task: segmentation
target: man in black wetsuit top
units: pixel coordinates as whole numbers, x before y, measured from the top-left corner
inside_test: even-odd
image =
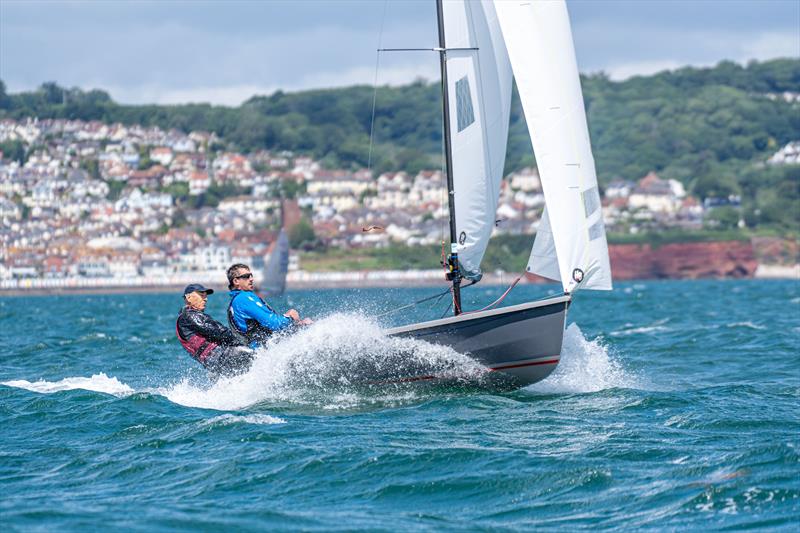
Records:
[[[187,352],[213,374],[222,375],[236,375],[247,371],[252,363],[253,352],[245,346],[238,336],[204,312],[208,295],[213,293],[213,289],[208,289],[199,284],[190,284],[184,290],[185,307],[181,311],[176,322],[176,334],[181,344]]]

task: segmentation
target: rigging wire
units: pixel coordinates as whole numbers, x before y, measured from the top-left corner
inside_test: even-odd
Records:
[[[378,46],[376,52],[376,57],[374,78],[373,85],[373,97],[371,117],[370,128],[369,148],[368,155],[368,170],[371,174],[372,155],[373,151],[374,129],[376,110],[376,106],[378,86],[378,74],[379,70],[383,36],[388,0],[385,0],[382,14],[378,40]]]
[[[392,309],[376,316],[376,318],[380,318],[387,315],[418,305],[427,301],[433,300],[435,298],[439,298],[439,299],[450,292],[450,287],[444,291],[428,297],[422,299],[400,307]]]
[[[397,308],[391,309],[376,316],[377,319],[399,311],[410,308],[434,299],[439,298],[433,305],[435,306],[442,297],[452,291],[452,287],[449,287],[441,292],[424,298]],[[474,281],[461,288],[465,288],[475,284]],[[452,305],[452,301],[446,310],[449,310]]]
[[[448,293],[445,292],[441,293],[438,299],[431,305],[430,309],[432,309],[438,305],[441,300],[441,299]]]

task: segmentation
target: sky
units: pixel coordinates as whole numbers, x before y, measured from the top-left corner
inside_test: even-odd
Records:
[[[107,90],[115,101],[128,104],[206,102],[236,106],[255,94],[366,84],[404,84],[419,78],[438,79],[438,56],[432,52],[388,52],[377,55],[377,47],[431,47],[437,44],[434,0],[90,0],[0,0],[0,77],[10,93],[31,90],[50,80],[63,86]],[[738,62],[800,56],[800,0],[567,0],[579,67],[583,73],[605,72],[616,80],[686,66],[711,66],[724,59]]]

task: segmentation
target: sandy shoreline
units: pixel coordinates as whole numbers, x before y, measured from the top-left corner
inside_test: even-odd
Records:
[[[785,279],[800,280],[800,264],[791,266],[787,265],[762,265],[764,264],[758,266],[756,271],[754,277],[758,279]]]

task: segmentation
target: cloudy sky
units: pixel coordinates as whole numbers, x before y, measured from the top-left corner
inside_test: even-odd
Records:
[[[284,91],[374,83],[376,75],[376,51],[378,47],[423,47],[436,45],[435,9],[433,0],[217,0],[111,0],[97,1],[0,0],[0,77],[11,92],[33,89],[45,81],[55,81],[62,86],[105,89],[121,103],[164,103],[209,102],[236,106],[254,94],[269,94],[280,88]],[[800,57],[800,0],[568,0],[579,65],[583,72],[604,71],[616,79],[689,65],[710,66],[725,58],[739,62],[785,57]],[[405,83],[419,77],[438,78],[438,59],[434,53],[381,53],[377,83]]]

